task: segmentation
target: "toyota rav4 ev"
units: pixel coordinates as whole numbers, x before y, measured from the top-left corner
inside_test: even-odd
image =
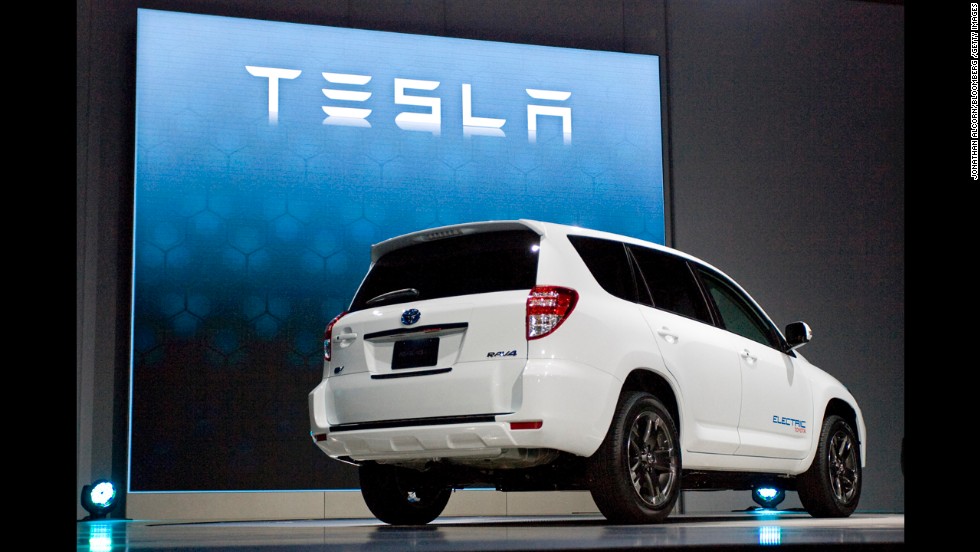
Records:
[[[682,490],[749,490],[764,486],[796,491],[803,506],[814,517],[847,517],[855,511],[860,497],[866,446],[866,427],[856,400],[839,381],[807,361],[797,350],[812,338],[809,326],[797,320],[780,332],[760,306],[737,283],[715,267],[678,250],[620,235],[527,219],[452,225],[390,238],[371,247],[371,264],[349,307],[325,327],[323,379],[308,396],[312,440],[328,457],[357,466],[362,496],[371,512],[386,524],[427,524],[440,515],[455,489],[492,488],[502,491],[589,490],[600,512],[612,523],[655,523],[668,517]]]

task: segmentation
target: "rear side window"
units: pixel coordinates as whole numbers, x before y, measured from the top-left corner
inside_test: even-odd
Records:
[[[630,244],[629,248],[637,264],[641,275],[649,292],[648,298],[643,298],[641,302],[648,305],[707,323],[712,323],[708,307],[693,273],[684,259],[659,251]]]
[[[637,289],[627,253],[623,243],[616,241],[590,237],[569,235],[568,238],[596,280],[605,291],[617,297],[633,302],[637,302]]]
[[[379,258],[366,277],[352,303],[350,311],[402,302],[511,290],[530,290],[535,284],[537,271],[539,235],[531,230],[506,230],[508,231],[485,232],[441,239],[409,246],[392,251]]]

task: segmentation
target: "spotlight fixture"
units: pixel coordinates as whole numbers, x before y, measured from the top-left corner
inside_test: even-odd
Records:
[[[117,492],[112,482],[106,479],[99,479],[89,485],[83,486],[81,493],[81,505],[90,514],[82,521],[89,520],[104,519],[116,505]]]
[[[768,487],[764,486],[755,488],[752,492],[753,501],[763,508],[768,509],[775,509],[785,498],[785,490],[772,487]]]

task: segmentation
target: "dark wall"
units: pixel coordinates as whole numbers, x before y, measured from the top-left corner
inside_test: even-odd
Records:
[[[78,487],[101,475],[125,481],[128,384],[128,323],[131,232],[136,8],[141,7],[371,29],[663,55],[666,67],[667,175],[673,220],[669,243],[710,261],[736,278],[765,306],[777,324],[805,318],[817,336],[801,353],[846,383],[865,410],[869,449],[862,509],[904,511],[904,479],[899,462],[904,426],[904,6],[894,3],[818,0],[745,1],[455,0],[294,1],[276,4],[254,0],[112,1],[77,0],[77,288]],[[115,396],[111,404],[92,400],[97,396]]]
[[[904,201],[904,7],[893,3],[794,1],[668,2],[668,34],[674,246],[713,262],[745,286],[780,326],[801,318],[811,325],[815,338],[800,353],[841,380],[859,400],[868,428],[867,470],[861,508],[901,509],[904,499],[904,478],[899,460],[904,429],[905,334]]]

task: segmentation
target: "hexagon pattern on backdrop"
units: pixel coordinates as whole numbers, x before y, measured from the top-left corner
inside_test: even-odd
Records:
[[[136,185],[134,217],[131,491],[346,488],[352,484],[350,468],[326,458],[310,443],[306,395],[321,379],[324,323],[346,308],[369,264],[371,244],[409,231],[475,220],[530,218],[602,229],[664,243],[663,181],[658,58],[650,56],[471,41],[175,13],[140,9],[138,32]],[[404,128],[395,121],[401,112],[429,113],[429,108],[396,102],[396,78],[439,82],[435,90],[409,89],[403,93],[441,101],[438,130]],[[345,104],[323,92],[330,88],[371,94],[358,104],[372,112],[356,126],[329,120],[322,107]],[[471,84],[472,116],[506,119],[497,136],[463,126],[462,86]],[[245,66],[297,69],[299,77],[278,79],[278,112],[273,122],[269,108],[270,80],[251,75]],[[569,109],[572,133],[566,137],[560,116],[538,116],[535,136],[527,131],[529,103]],[[330,84],[323,72],[370,76],[366,85]],[[526,89],[571,91],[568,100],[535,100]]]

